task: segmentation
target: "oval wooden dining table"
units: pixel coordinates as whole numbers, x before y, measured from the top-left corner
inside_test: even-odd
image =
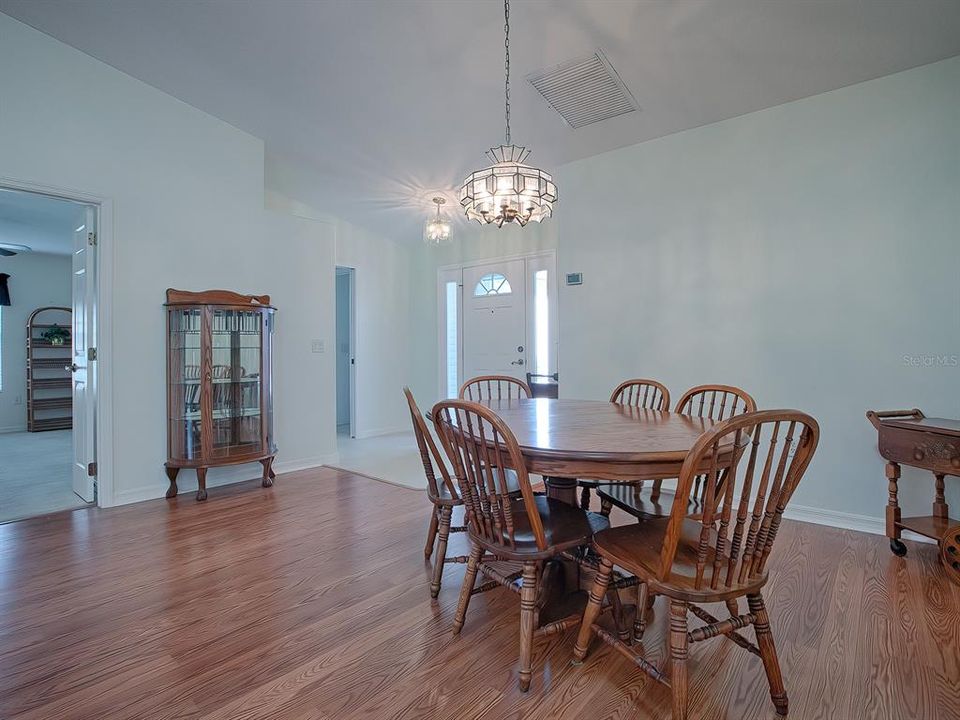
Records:
[[[604,401],[561,399],[518,399],[514,398],[482,402],[500,416],[516,436],[529,473],[543,476],[548,496],[576,506],[577,479],[602,480],[612,482],[626,482],[677,477],[688,452],[700,436],[716,423],[711,419],[641,408]],[[720,446],[719,467],[728,465],[733,456],[734,444],[732,439]]]

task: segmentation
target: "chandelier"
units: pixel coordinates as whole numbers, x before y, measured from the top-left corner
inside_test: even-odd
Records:
[[[489,150],[486,154],[494,164],[470,174],[464,182],[459,192],[459,199],[468,219],[473,219],[482,224],[494,224],[500,228],[505,223],[518,222],[522,227],[531,221],[539,222],[552,215],[554,205],[558,198],[557,188],[550,174],[524,163],[531,152],[524,147],[512,144],[510,126],[510,64],[509,41],[509,0],[504,1],[505,32],[505,143]]]
[[[423,239],[426,244],[431,245],[442,245],[451,242],[451,221],[447,214],[441,212],[441,206],[447,201],[442,197],[435,197],[431,199],[436,206],[436,215],[428,218],[424,225]]]

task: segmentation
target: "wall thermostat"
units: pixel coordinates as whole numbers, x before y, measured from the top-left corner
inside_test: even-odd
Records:
[[[582,285],[583,281],[583,274],[580,272],[575,272],[573,273],[566,273],[566,285]]]

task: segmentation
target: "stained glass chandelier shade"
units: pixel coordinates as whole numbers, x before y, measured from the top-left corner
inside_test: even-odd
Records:
[[[552,215],[554,204],[558,197],[556,186],[550,174],[538,168],[530,166],[524,162],[531,152],[525,148],[514,145],[502,145],[490,149],[487,154],[494,164],[469,174],[460,190],[459,199],[468,219],[476,220],[482,224],[495,224],[499,227],[505,223],[516,222],[522,226],[530,222],[539,222]]]
[[[506,127],[504,144],[490,149],[487,154],[493,164],[470,174],[464,182],[459,192],[459,199],[467,217],[482,224],[493,224],[500,228],[505,223],[515,222],[523,226],[530,222],[539,222],[551,216],[558,197],[557,188],[550,174],[525,162],[530,153],[525,147],[512,144],[510,129],[510,65],[509,42],[509,0],[505,0],[504,7],[505,27],[505,111]]]

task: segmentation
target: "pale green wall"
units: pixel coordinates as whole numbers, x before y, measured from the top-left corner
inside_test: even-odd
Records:
[[[882,517],[887,489],[873,431],[863,414],[869,408],[921,407],[930,415],[960,417],[960,101],[960,57],[554,168],[561,194],[556,217],[543,226],[558,249],[559,272],[582,271],[586,282],[580,287],[560,287],[560,364],[565,397],[605,398],[617,380],[644,374],[661,379],[677,394],[697,383],[721,382],[745,386],[764,408],[793,407],[812,413],[824,431],[818,454],[794,504],[873,517]],[[933,479],[905,471],[904,492],[908,512],[928,513]],[[435,321],[435,262],[421,261],[422,281],[430,291],[419,311],[426,326]],[[421,332],[426,346],[422,365],[435,373],[436,324]],[[960,500],[956,481],[948,490],[955,506]],[[474,238],[463,254],[476,258]],[[508,240],[512,252],[525,246]]]

